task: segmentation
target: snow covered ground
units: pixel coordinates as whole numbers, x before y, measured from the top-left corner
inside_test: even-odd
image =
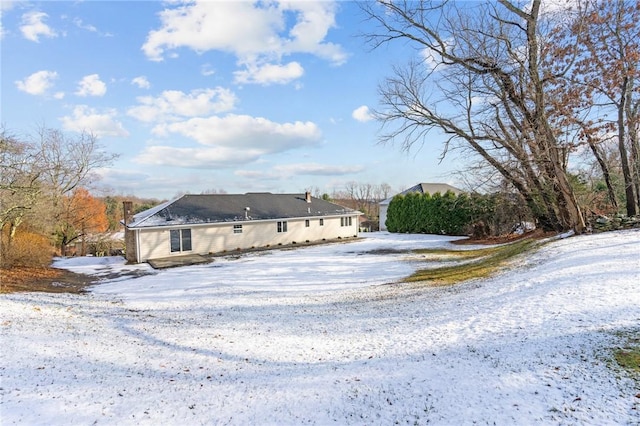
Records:
[[[56,261],[55,266],[103,277],[86,295],[29,293],[1,295],[0,424],[108,424],[230,424],[235,425],[332,424],[345,425],[434,424],[455,425],[478,424],[640,424],[640,387],[612,361],[612,351],[640,332],[640,230],[568,238],[556,241],[518,261],[498,276],[454,286],[433,288],[392,283],[424,265],[411,256],[386,251],[450,245],[448,237],[369,233],[356,242],[259,253],[216,260],[212,264],[155,271],[144,265],[125,265],[122,258],[75,258]]]

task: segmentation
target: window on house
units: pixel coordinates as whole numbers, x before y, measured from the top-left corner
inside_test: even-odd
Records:
[[[171,252],[177,252],[181,251],[180,231],[178,230],[171,230],[170,233],[170,240]]]
[[[280,233],[287,232],[287,221],[278,221],[277,224],[277,232]]]
[[[170,248],[171,252],[192,251],[191,230],[189,229],[182,229],[180,230],[170,230]]]
[[[348,217],[348,226],[352,226],[352,217]]]
[[[181,231],[182,245],[182,251],[191,251],[192,249],[191,236],[191,230],[189,229],[182,229]]]
[[[341,222],[340,226],[342,227],[345,226],[345,218],[343,217],[341,217]]]
[[[321,218],[319,220],[319,226],[324,226],[324,220],[325,219]]]
[[[305,220],[305,227],[309,227],[310,226],[310,222],[307,218],[307,220]]]
[[[234,225],[233,230],[234,234],[241,234],[243,231],[243,225],[239,224],[235,224],[237,225]]]

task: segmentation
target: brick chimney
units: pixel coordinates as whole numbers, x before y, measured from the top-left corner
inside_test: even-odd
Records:
[[[311,203],[311,194],[308,190],[306,193],[305,191],[305,200],[307,203]]]
[[[136,236],[134,231],[129,229],[127,225],[133,221],[133,203],[130,201],[123,201],[123,218],[125,234],[125,256],[126,260],[130,263],[138,263],[137,254]]]
[[[133,218],[133,203],[130,201],[123,201],[123,207],[124,213],[123,218],[125,225],[130,224]]]

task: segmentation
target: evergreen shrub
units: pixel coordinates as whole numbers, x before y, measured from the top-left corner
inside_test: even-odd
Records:
[[[470,233],[476,223],[484,223],[488,221],[495,208],[492,197],[476,194],[461,194],[456,196],[453,192],[449,191],[443,195],[439,193],[431,194],[412,193],[395,196],[390,203],[387,212],[387,219],[385,224],[389,232],[402,233],[417,233],[451,235],[465,235]]]

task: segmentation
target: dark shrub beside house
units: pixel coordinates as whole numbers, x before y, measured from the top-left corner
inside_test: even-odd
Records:
[[[409,233],[421,233],[455,235],[464,235],[468,230],[473,218],[472,207],[469,197],[465,194],[456,195],[449,191],[442,195],[440,193],[430,194],[411,193],[395,196],[388,206],[386,226],[390,232]]]

